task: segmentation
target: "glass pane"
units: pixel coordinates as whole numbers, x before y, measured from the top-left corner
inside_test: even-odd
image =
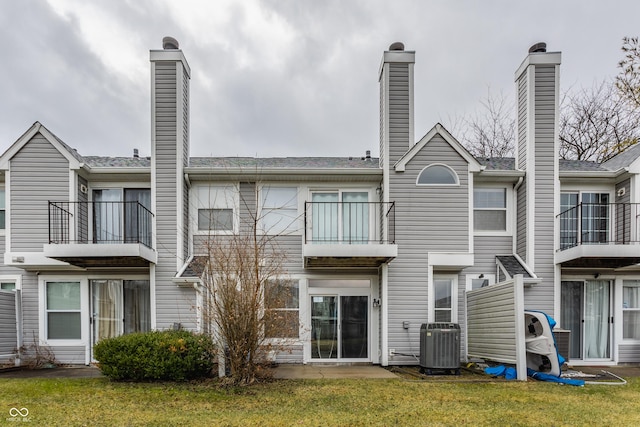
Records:
[[[435,308],[451,308],[452,287],[452,279],[435,279],[434,282],[435,304]]]
[[[338,212],[338,193],[312,193],[312,238],[315,243],[338,243],[338,227],[339,223]]]
[[[124,192],[125,197],[124,218],[125,242],[138,242],[146,244],[150,247],[151,241],[150,191],[149,189],[125,189]]]
[[[12,282],[4,282],[0,283],[0,289],[3,290],[8,290],[12,291],[15,290],[16,286],[16,284]]]
[[[341,299],[341,357],[346,358],[368,358],[368,296],[343,296]]]
[[[233,231],[233,209],[198,209],[198,230],[225,231]]]
[[[570,338],[570,359],[582,359],[582,330],[583,308],[583,282],[579,281],[563,281],[561,285],[561,324],[563,328],[571,331]]]
[[[602,193],[582,193],[582,218],[581,243],[604,243],[608,242],[609,216],[608,194]]]
[[[369,213],[368,192],[345,192],[342,194],[343,222],[343,241],[350,243],[366,243],[369,238]]]
[[[1,210],[0,211],[0,229],[5,229],[5,210],[3,209]]]
[[[337,344],[337,305],[335,296],[311,296],[311,348],[312,358],[331,359],[338,357]]]
[[[47,282],[47,310],[80,310],[81,306],[80,301],[80,282]]]
[[[297,209],[297,188],[293,187],[270,187],[264,186],[262,191],[263,201],[262,206],[267,208],[284,209]]]
[[[78,312],[49,312],[47,315],[47,339],[81,339],[81,314]]]
[[[628,281],[624,281],[623,292],[623,309],[636,308],[640,308],[640,286],[627,286]]]
[[[5,199],[5,190],[0,190],[0,210],[4,210],[6,208]]]
[[[578,193],[561,193],[560,218],[560,248],[564,249],[578,245],[578,210],[577,206],[578,202]]]
[[[150,330],[150,288],[148,280],[140,280],[130,281],[124,280],[124,334],[136,332],[145,332]]]
[[[472,279],[471,282],[471,289],[473,290],[488,286],[489,286],[489,280],[485,278],[479,278],[477,279]]]
[[[477,231],[506,231],[506,210],[500,210],[494,211],[490,210],[474,210],[474,229]]]
[[[110,338],[118,336],[122,334],[123,319],[122,306],[122,282],[119,280],[92,280],[92,287],[93,331],[94,329],[93,342],[95,343],[105,338]]]
[[[453,171],[447,167],[442,165],[432,165],[424,169],[419,175],[417,183],[420,184],[426,184],[453,185],[457,184],[457,177]]]
[[[502,188],[488,189],[490,188],[478,188],[474,190],[474,208],[506,208],[506,189]]]
[[[450,322],[452,321],[451,316],[451,311],[449,310],[436,310],[435,313],[435,322]]]
[[[103,190],[94,190],[93,194],[94,224],[94,242],[110,242],[117,243],[122,242],[122,190],[118,189],[105,189]]]
[[[609,357],[609,340],[610,342],[609,329],[610,304],[609,297],[609,281],[593,280],[585,282],[585,313],[584,324],[585,328],[584,343],[585,358],[591,358],[596,359]]]
[[[298,299],[299,293],[297,281],[289,281],[285,280],[283,281],[269,281],[265,289],[265,306],[268,308],[298,308],[299,304]]]
[[[265,313],[265,337],[270,338],[299,338],[299,314],[298,310],[267,310]]]
[[[629,339],[640,340],[640,311],[623,311],[623,339]]]

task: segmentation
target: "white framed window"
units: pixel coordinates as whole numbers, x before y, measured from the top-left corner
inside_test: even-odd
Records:
[[[296,280],[280,280],[276,281],[268,281],[265,285],[265,338],[299,338],[300,329],[299,314],[299,282]]]
[[[508,212],[509,202],[509,193],[506,187],[476,187],[474,190],[473,207],[474,231],[480,234],[502,234],[510,231],[510,224]]]
[[[495,274],[487,274],[481,273],[483,274],[466,275],[466,291],[477,289],[495,284]]]
[[[622,298],[623,302],[622,312],[623,316],[623,339],[626,340],[640,341],[640,280],[623,280],[623,294]]]
[[[433,279],[433,288],[432,298],[430,298],[434,322],[457,322],[458,317],[457,310],[458,312],[457,303],[458,295],[457,288],[458,280],[456,275],[440,275],[434,274]]]
[[[13,291],[21,289],[21,276],[0,276],[0,290],[9,291]]]
[[[222,234],[231,233],[238,229],[238,210],[239,198],[237,186],[229,184],[226,185],[198,186],[193,188],[194,202],[195,217],[194,232],[199,233],[213,232]]]
[[[260,224],[262,232],[273,235],[284,234],[291,234],[299,232],[298,197],[298,187],[287,187],[264,185],[260,191],[260,201],[261,205],[260,218]]]
[[[45,283],[45,293],[46,297],[45,306],[46,336],[48,340],[80,340],[82,336],[81,283],[78,281],[49,281]]]
[[[78,278],[54,275],[40,275],[39,280],[39,337],[46,344],[60,346],[78,346],[87,344],[89,337],[89,301],[88,280],[84,278]]]
[[[416,180],[416,185],[440,185],[459,186],[459,180],[458,176],[454,170],[445,164],[432,164],[425,167],[419,174]]]
[[[563,191],[560,197],[560,249],[565,249],[583,244],[597,244],[608,243],[611,239],[612,217],[614,213],[611,208],[610,202],[613,198],[609,192],[595,191]],[[621,210],[620,215],[624,214]]]

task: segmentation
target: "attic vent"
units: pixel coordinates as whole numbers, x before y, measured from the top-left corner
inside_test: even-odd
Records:
[[[82,194],[86,194],[88,193],[88,189],[86,185],[82,184],[80,184],[80,191]]]
[[[401,42],[395,42],[391,44],[389,48],[390,51],[404,51],[404,44]]]
[[[540,42],[531,46],[529,50],[529,53],[543,53],[547,51],[545,42]]]
[[[167,36],[168,37],[164,37],[162,42],[163,44],[163,49],[167,50],[170,49],[179,49],[179,44],[177,40],[175,38]]]

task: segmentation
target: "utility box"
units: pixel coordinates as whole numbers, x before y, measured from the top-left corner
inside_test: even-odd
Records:
[[[444,371],[449,374],[455,371],[456,375],[460,375],[460,328],[459,324],[437,322],[439,323],[426,323],[421,325],[420,334],[420,360],[421,372],[431,374],[436,370]]]

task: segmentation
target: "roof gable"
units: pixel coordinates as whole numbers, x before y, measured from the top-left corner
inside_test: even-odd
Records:
[[[480,164],[455,138],[439,123],[438,123],[428,132],[395,163],[394,167],[397,172],[404,172],[407,164],[430,142],[431,142],[436,135],[440,135],[469,165],[469,170],[472,172],[478,172],[483,168]]]
[[[39,122],[35,122],[25,133],[0,156],[0,170],[8,170],[10,160],[27,144],[39,133],[68,160],[70,169],[80,169],[83,165],[83,160],[81,156],[58,138]]]

